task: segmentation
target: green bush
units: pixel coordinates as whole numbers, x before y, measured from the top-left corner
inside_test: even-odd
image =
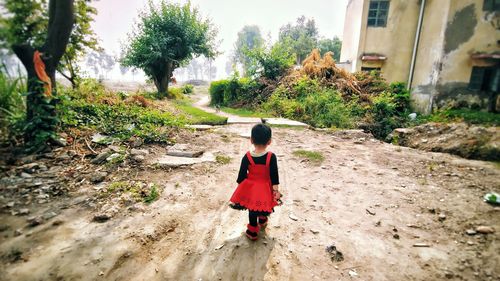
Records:
[[[182,93],[186,95],[189,94],[193,93],[194,87],[194,86],[190,84],[188,84],[184,85],[181,89],[182,89]]]
[[[279,42],[275,44],[270,48],[255,48],[247,52],[247,56],[253,61],[252,65],[248,71],[248,76],[259,77],[264,77],[268,79],[275,80],[277,79],[287,72],[295,63],[295,55],[290,46],[290,42]]]
[[[5,71],[0,71],[0,141],[4,142],[10,140],[12,141],[22,135],[24,126],[26,107],[26,103],[24,95],[27,92],[26,87],[26,82],[24,78],[18,78],[12,77]]]
[[[215,81],[211,82],[209,89],[209,91],[211,98],[211,105],[223,105],[224,103],[224,94],[226,86],[227,85],[229,81],[227,80],[218,80],[220,81]]]
[[[248,78],[243,78],[233,77],[229,80],[221,80],[212,82],[209,89],[209,92],[211,96],[211,105],[217,105],[230,106],[235,104],[248,102],[248,101],[253,99],[256,92],[256,90],[259,86],[257,82]]]

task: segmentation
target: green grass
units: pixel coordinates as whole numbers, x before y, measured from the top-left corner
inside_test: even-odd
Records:
[[[445,123],[454,122],[458,122],[462,121],[471,124],[475,124],[489,126],[500,126],[500,113],[494,113],[468,109],[449,109],[447,110],[441,110],[434,113],[428,116],[423,116],[419,119],[419,123],[432,122]]]
[[[269,116],[270,115],[262,112],[257,112],[250,109],[244,108],[237,108],[225,107],[221,107],[221,111],[231,114],[243,117],[256,117],[260,118]]]
[[[187,115],[188,119],[188,123],[194,124],[215,125],[221,125],[226,124],[228,118],[219,116],[215,114],[206,112],[189,104],[189,103],[181,101],[175,103],[176,107]]]
[[[231,157],[223,155],[217,155],[216,158],[216,162],[223,165],[230,163],[231,159]]]
[[[293,152],[293,155],[297,156],[301,158],[306,159],[312,162],[316,163],[320,163],[324,161],[324,157],[320,152],[304,150],[297,150]]]
[[[150,190],[149,194],[144,198],[144,202],[148,204],[152,203],[153,202],[158,199],[159,195],[158,189],[157,189],[156,185],[153,185]]]

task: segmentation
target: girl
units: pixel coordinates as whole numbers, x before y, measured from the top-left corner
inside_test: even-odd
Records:
[[[246,236],[252,240],[257,240],[259,231],[267,225],[268,217],[274,210],[272,209],[281,203],[280,199],[281,195],[278,190],[279,179],[276,155],[265,150],[271,143],[271,137],[272,133],[269,126],[262,124],[257,124],[252,128],[251,135],[251,143],[256,147],[254,151],[246,153],[242,160],[237,181],[238,185],[230,200],[231,202],[230,207],[239,210],[249,209],[249,224],[247,225]]]

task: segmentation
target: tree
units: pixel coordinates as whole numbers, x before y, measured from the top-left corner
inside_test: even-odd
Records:
[[[292,48],[296,55],[296,63],[300,64],[305,57],[317,46],[318,36],[318,31],[316,27],[314,19],[308,19],[306,20],[305,16],[300,16],[297,20],[295,25],[289,24],[281,27],[279,33],[279,41],[283,42],[288,39],[290,43]]]
[[[318,45],[318,49],[319,49],[322,56],[326,53],[330,51],[331,52],[333,52],[334,56],[333,56],[336,62],[339,62],[340,58],[340,54],[342,45],[342,41],[336,36],[332,39],[323,39],[319,40]]]
[[[103,50],[98,46],[98,40],[92,28],[91,24],[95,15],[97,15],[97,9],[89,5],[90,0],[75,0],[75,24],[72,31],[66,51],[57,70],[57,71],[71,83],[73,88],[76,88],[81,80],[81,76],[80,75],[81,71],[77,63],[91,50],[99,52]]]
[[[69,40],[74,21],[74,0],[50,0],[47,6],[46,1],[24,0],[4,0],[1,7],[5,11],[0,22],[4,43],[8,45],[20,60],[25,68],[28,76],[27,83],[28,88],[25,138],[26,142],[38,146],[55,137],[55,129],[57,122],[55,107],[56,103],[56,85],[55,74],[60,60],[64,53]],[[48,16],[48,22],[38,20],[46,12]]]
[[[163,0],[156,6],[150,1],[148,5],[148,9],[141,13],[139,22],[134,31],[129,36],[129,45],[125,47],[125,55],[120,62],[125,66],[134,67],[142,69],[148,77],[153,80],[158,91],[159,97],[168,96],[168,84],[174,70],[194,57],[201,55],[211,58],[216,55],[215,46],[215,40],[216,31],[209,20],[202,18],[197,8],[193,8],[189,1],[184,5],[169,3]]]
[[[244,75],[246,75],[247,71],[251,66],[252,61],[248,56],[248,51],[258,48],[262,47],[264,42],[259,27],[255,25],[248,26],[244,26],[242,30],[238,32],[238,36],[237,40],[235,44],[235,60],[243,65]]]
[[[262,47],[248,52],[248,56],[252,59],[252,66],[249,70],[249,74],[252,76],[262,76],[272,80],[277,80],[289,69],[294,65],[295,55],[291,47],[291,43],[288,38],[282,42],[278,42],[271,47],[266,48]]]

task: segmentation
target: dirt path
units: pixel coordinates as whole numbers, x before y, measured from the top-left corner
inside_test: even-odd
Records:
[[[249,242],[243,234],[248,214],[227,208],[227,201],[235,187],[235,181],[241,157],[251,147],[248,139],[238,136],[249,130],[251,125],[231,125],[208,131],[180,136],[177,141],[233,158],[229,164],[203,164],[166,171],[148,167],[121,167],[105,185],[120,180],[139,180],[158,183],[164,187],[160,199],[139,209],[121,208],[117,215],[105,223],[91,222],[95,212],[89,199],[97,192],[93,184],[83,184],[61,208],[59,216],[16,237],[4,230],[0,250],[4,259],[0,269],[0,280],[497,280],[500,275],[499,209],[482,202],[483,193],[499,189],[500,169],[492,163],[466,160],[446,154],[429,153],[380,142],[358,132],[325,133],[306,129],[274,128],[272,149],[278,156],[284,203],[271,217],[269,226],[257,242]],[[326,159],[318,165],[292,155],[298,149],[319,151]],[[15,229],[25,225],[25,218],[2,213],[0,217],[3,224]],[[468,236],[465,231],[480,225],[493,226],[496,230],[494,234]],[[344,261],[332,261],[324,248],[333,244],[343,253]],[[147,146],[152,152],[148,157],[158,157],[165,152],[165,147]],[[21,261],[5,262],[15,249],[22,253]],[[424,243],[430,247],[412,247],[417,243]]]

